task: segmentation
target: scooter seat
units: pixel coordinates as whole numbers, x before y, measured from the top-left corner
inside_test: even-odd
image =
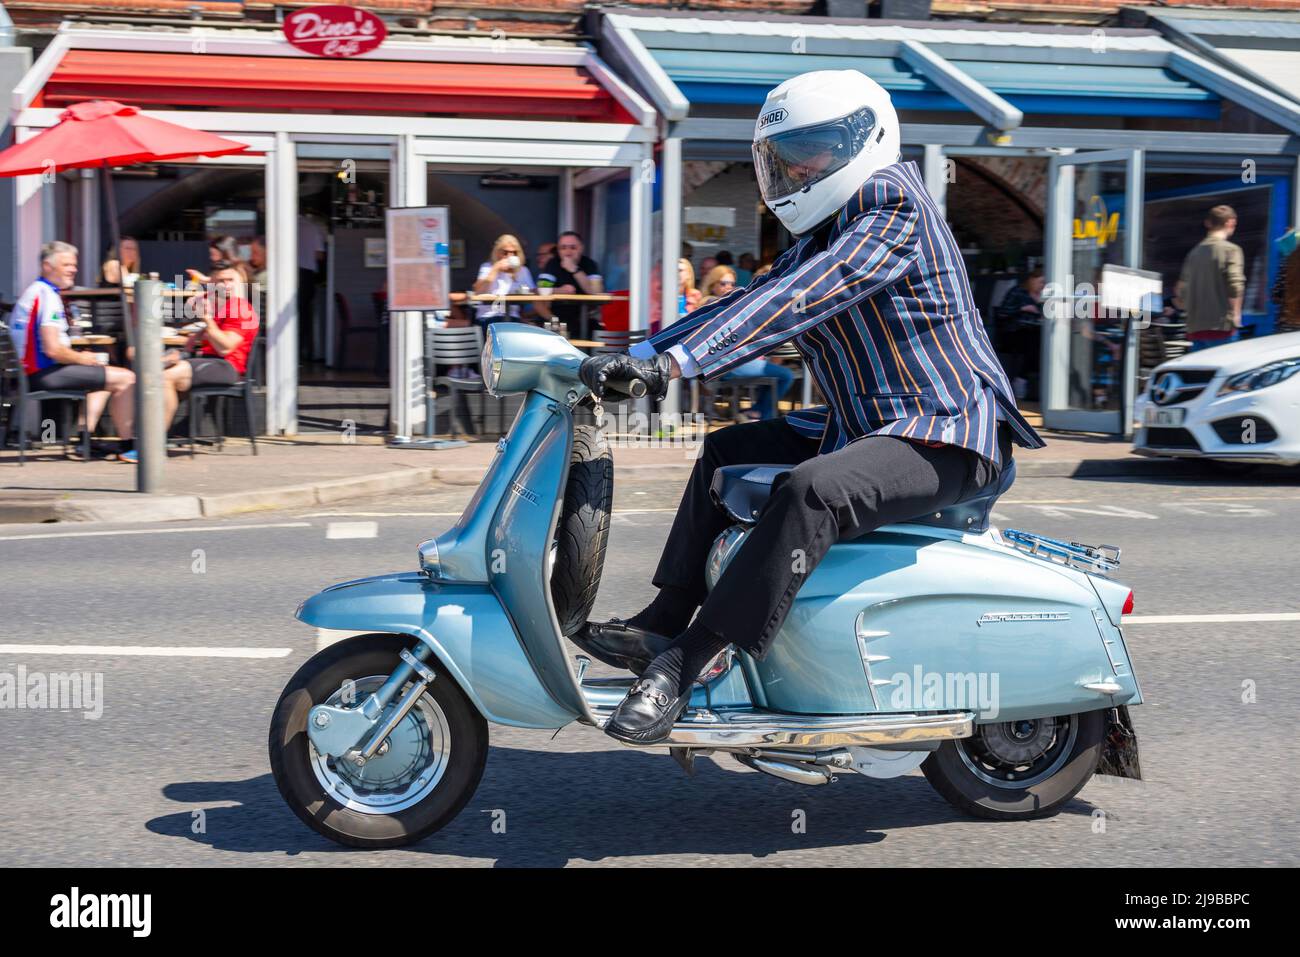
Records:
[[[713,501],[736,521],[745,524],[754,524],[763,505],[769,496],[776,477],[790,469],[788,465],[731,465],[718,468],[714,473],[710,490]],[[1015,480],[1016,466],[1013,459],[997,481],[970,498],[953,504],[942,510],[909,519],[907,523],[971,532],[987,532],[993,506],[997,499],[1009,489]]]

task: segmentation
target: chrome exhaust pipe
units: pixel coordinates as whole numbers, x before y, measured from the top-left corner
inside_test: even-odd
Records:
[[[753,769],[793,783],[811,786],[825,785],[833,781],[834,777],[828,767],[805,762],[799,763],[790,763],[772,760],[747,754],[733,754],[737,761]]]

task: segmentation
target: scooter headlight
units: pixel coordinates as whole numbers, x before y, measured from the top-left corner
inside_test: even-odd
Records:
[[[493,350],[494,338],[489,334],[483,351],[481,355],[481,368],[486,391],[494,397],[498,396],[497,387],[504,362],[499,358],[494,357]]]
[[[1272,362],[1260,367],[1228,378],[1219,389],[1218,396],[1238,392],[1253,391],[1277,384],[1300,372],[1300,356]]]

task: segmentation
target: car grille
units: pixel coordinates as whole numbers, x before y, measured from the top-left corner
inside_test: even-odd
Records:
[[[1262,444],[1274,441],[1279,436],[1274,428],[1267,420],[1257,416],[1239,416],[1217,420],[1210,424],[1221,440],[1227,444],[1245,445],[1248,426],[1253,422],[1253,444]]]
[[[1147,445],[1154,448],[1201,449],[1193,434],[1184,428],[1166,428],[1148,427],[1147,432]]]
[[[1157,405],[1170,405],[1190,401],[1202,393],[1206,386],[1214,377],[1217,369],[1177,369],[1175,370],[1157,370],[1152,374],[1148,388],[1148,397]],[[1179,386],[1160,399],[1155,398],[1155,389],[1162,377],[1169,373],[1175,373],[1181,382]]]

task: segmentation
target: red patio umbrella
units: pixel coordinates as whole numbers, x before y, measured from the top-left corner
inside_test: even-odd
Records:
[[[0,176],[8,177],[55,172],[73,168],[102,167],[105,172],[105,191],[114,246],[120,250],[120,231],[111,174],[111,167],[192,157],[225,155],[247,151],[247,144],[142,115],[137,107],[106,100],[75,103],[60,114],[59,123],[28,140],[0,151]],[[126,314],[125,289],[119,286],[124,318]],[[129,341],[133,338],[130,322],[124,322]]]
[[[60,122],[31,139],[0,152],[0,177],[44,173],[63,169],[106,166],[111,167],[197,156],[215,156],[243,152],[248,145],[203,131],[195,130],[143,115],[136,108],[113,101],[90,101],[72,105],[60,114]]]

